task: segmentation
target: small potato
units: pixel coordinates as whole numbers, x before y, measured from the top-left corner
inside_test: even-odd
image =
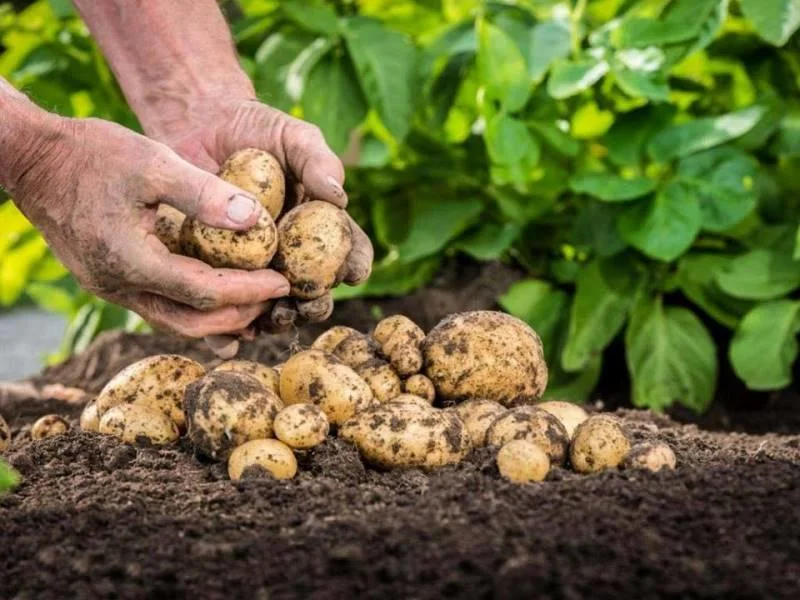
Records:
[[[297,301],[297,311],[300,317],[311,323],[317,323],[325,321],[332,315],[334,307],[334,302],[331,294],[325,294],[313,300]]]
[[[455,402],[476,398],[494,400],[507,407],[529,404],[541,397],[547,385],[548,373],[540,338],[529,326],[519,319],[497,311],[475,311],[451,315],[439,323],[426,337],[422,345],[425,364],[425,373],[432,381],[441,400]]]
[[[259,475],[266,472],[276,479],[291,479],[296,475],[298,468],[297,461],[291,449],[281,441],[273,439],[259,439],[246,442],[233,450],[228,461],[228,472],[231,480],[238,480]]]
[[[486,441],[488,445],[502,446],[513,440],[524,439],[539,445],[546,453],[552,465],[562,465],[565,461],[569,446],[569,440],[565,428],[558,419],[546,411],[530,406],[524,406],[511,409],[502,414],[493,421],[486,433]]]
[[[278,248],[272,266],[289,280],[291,287],[291,295],[304,300],[310,300],[322,296],[337,283],[343,266],[352,248],[352,235],[347,214],[342,210],[327,202],[319,201],[311,201],[296,206],[282,217],[278,225]]]
[[[406,403],[422,407],[426,409],[432,408],[431,403],[425,398],[412,394],[404,393],[390,399],[388,402],[393,404],[398,403]]]
[[[360,412],[341,427],[339,434],[342,439],[355,443],[363,457],[370,463],[387,468],[408,467],[421,467],[430,468],[456,463],[463,459],[469,448],[468,440],[463,424],[456,414],[406,402],[396,402],[392,401]]]
[[[0,414],[0,453],[5,452],[10,445],[11,439],[11,433],[10,428],[4,418]]]
[[[39,440],[64,434],[69,431],[70,427],[69,423],[62,417],[58,415],[52,414],[39,418],[33,425],[30,432],[32,440]]]
[[[312,344],[311,348],[331,353],[338,344],[347,337],[353,334],[361,334],[356,329],[344,326],[334,326],[318,336]]]
[[[561,401],[547,401],[538,403],[534,407],[547,411],[558,419],[565,428],[570,439],[571,439],[577,426],[588,418],[588,414],[581,406],[571,402]]]
[[[228,182],[253,195],[269,213],[273,219],[277,219],[283,207],[285,198],[285,176],[277,159],[271,154],[263,150],[252,148],[245,148],[234,153],[223,163],[218,176]]]
[[[355,333],[344,338],[336,345],[331,353],[342,362],[348,366],[355,369],[365,363],[378,359],[378,348],[374,341],[367,336],[360,333]]]
[[[200,453],[213,459],[226,458],[234,448],[250,440],[273,437],[273,426],[275,417],[284,406],[280,398],[254,377],[238,372],[213,371],[186,388],[185,407],[189,438]]]
[[[186,217],[183,213],[169,205],[165,204],[160,204],[157,210],[155,228],[155,235],[167,248],[172,254],[182,254],[180,234],[183,223]]]
[[[501,447],[496,457],[496,461],[500,474],[507,479],[516,483],[539,482],[544,480],[550,469],[550,460],[546,452],[538,445],[527,440],[514,440]]]
[[[91,400],[84,408],[81,414],[79,423],[82,430],[85,431],[98,432],[99,428],[99,417],[96,402]]]
[[[314,447],[322,443],[326,438],[329,432],[329,422],[323,411],[317,405],[304,403],[287,406],[276,415],[274,423],[274,431],[276,438],[295,449],[306,449]]]
[[[656,472],[662,469],[673,470],[676,466],[676,458],[674,452],[666,443],[660,442],[644,442],[633,446],[628,453],[621,465],[624,469],[645,469]]]
[[[181,431],[185,428],[183,401],[185,389],[192,382],[205,375],[205,367],[193,360],[177,355],[154,355],[141,360],[125,368],[107,383],[96,399],[98,415],[102,418],[109,409],[123,403],[141,405],[160,410],[174,421]]]
[[[99,433],[112,436],[127,444],[163,446],[176,442],[179,437],[178,429],[174,422],[162,412],[146,405],[130,404],[120,404],[106,411],[100,420],[98,429]]]
[[[222,363],[212,370],[215,372],[235,372],[247,374],[256,378],[268,389],[279,395],[279,373],[273,368],[258,362],[246,360],[230,360]]]
[[[275,254],[278,244],[278,237],[276,225],[268,213],[264,211],[257,222],[251,229],[244,231],[234,231],[215,228],[194,219],[186,218],[181,229],[181,248],[186,255],[200,260],[216,268],[232,268],[246,270],[266,269]]]
[[[432,404],[435,399],[435,390],[432,382],[424,374],[415,374],[408,378],[404,383],[404,391],[407,393],[422,397],[429,401]]]
[[[570,448],[570,458],[574,470],[580,473],[593,473],[619,466],[630,450],[630,444],[618,420],[606,415],[596,415],[589,418],[577,427]]]
[[[395,315],[382,319],[376,326],[373,336],[380,346],[382,352],[395,368],[399,375],[406,377],[417,373],[421,370],[423,362],[421,344],[425,337],[424,331],[410,319],[402,315]]]
[[[399,377],[390,364],[380,359],[373,359],[362,364],[354,369],[357,374],[368,384],[376,400],[381,403],[388,401],[402,393],[402,383]]]
[[[484,400],[477,399],[464,402],[455,406],[453,409],[463,421],[470,440],[471,446],[475,448],[481,447],[486,445],[486,435],[489,428],[495,420],[507,410],[503,405],[491,400]]]
[[[294,355],[284,363],[280,378],[281,397],[286,404],[309,403],[319,406],[333,425],[340,425],[355,414],[375,403],[373,394],[368,384],[358,376],[356,372],[333,356],[318,350],[306,350]]]

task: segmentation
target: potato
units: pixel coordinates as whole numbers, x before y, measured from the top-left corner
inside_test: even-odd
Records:
[[[382,319],[376,326],[373,337],[380,346],[382,353],[391,363],[399,374],[405,377],[418,373],[422,367],[423,359],[420,346],[425,336],[424,331],[410,319],[402,315],[395,315]]]
[[[98,428],[99,433],[112,436],[127,444],[146,445],[153,445],[158,446],[171,444],[178,440],[179,434],[176,424],[162,412],[146,405],[132,404],[120,404],[107,410],[100,420]]]
[[[287,406],[276,415],[274,423],[274,431],[276,438],[283,442],[290,447],[296,449],[306,449],[314,447],[322,443],[326,438],[329,432],[329,422],[323,411],[317,405],[304,403]]]
[[[438,397],[446,401],[460,401],[476,398],[494,400],[506,406],[529,404],[541,397],[547,385],[548,375],[541,342],[537,334],[522,321],[501,312],[489,311],[473,311],[450,316],[442,321],[427,335],[422,345],[425,363],[425,373],[434,383]]]
[[[588,418],[587,412],[580,406],[572,402],[560,401],[548,401],[535,404],[535,406],[550,413],[558,419],[565,428],[570,439],[571,439],[577,426]]]
[[[1,414],[0,417],[0,453],[5,452],[10,445],[11,439],[11,433],[10,428],[5,420]]]
[[[626,469],[647,469],[654,472],[664,469],[673,470],[676,466],[676,458],[674,452],[666,443],[660,442],[645,442],[634,445],[630,450],[620,465]]]
[[[80,416],[79,422],[81,429],[85,431],[98,432],[99,428],[99,416],[96,402],[93,400],[86,404]]]
[[[348,366],[354,369],[363,364],[377,359],[378,347],[376,343],[369,337],[360,333],[356,333],[348,336],[343,339],[336,345],[331,353],[342,362]]]
[[[386,402],[399,395],[402,394],[402,383],[399,377],[390,364],[380,359],[373,359],[355,368],[355,372],[367,383],[372,391],[374,398],[379,402]]]
[[[558,419],[546,411],[530,406],[524,406],[511,409],[502,414],[493,421],[486,433],[486,443],[495,446],[502,446],[513,440],[524,439],[539,445],[545,452],[553,465],[562,465],[565,461],[569,446],[569,438],[564,427]]]
[[[339,432],[340,437],[355,444],[365,459],[372,464],[387,468],[398,467],[422,467],[429,468],[456,463],[463,459],[469,448],[468,438],[462,422],[456,414],[407,402],[394,401],[362,411],[343,424]]]
[[[296,304],[298,315],[310,323],[317,323],[325,321],[332,315],[334,307],[334,302],[331,294],[325,294],[313,300],[298,300]]]
[[[155,228],[155,235],[167,248],[172,254],[182,254],[182,250],[180,236],[181,228],[186,217],[182,212],[166,204],[160,204],[157,210]]]
[[[495,420],[507,410],[503,405],[491,400],[474,399],[456,405],[453,409],[463,421],[472,447],[477,448],[486,445],[486,435],[489,428]]]
[[[184,393],[187,385],[203,376],[206,372],[204,367],[191,359],[176,355],[154,355],[132,364],[121,371],[107,383],[96,399],[98,415],[102,418],[109,409],[120,404],[137,404],[160,410],[174,421],[181,431],[185,428],[183,404]]]
[[[282,442],[274,439],[258,439],[246,442],[233,450],[228,461],[228,472],[231,480],[238,480],[266,472],[276,479],[291,479],[296,475],[298,467],[296,458],[290,447]]]
[[[537,444],[527,440],[514,440],[501,447],[496,457],[496,461],[500,474],[507,479],[515,483],[538,482],[544,480],[550,469],[550,460],[546,452]]]
[[[405,381],[403,386],[405,392],[411,394],[424,398],[432,404],[435,399],[435,390],[433,384],[427,376],[420,374],[416,374],[411,376]]]
[[[393,404],[398,403],[403,403],[412,404],[427,409],[432,408],[431,403],[425,398],[412,394],[404,393],[390,399],[388,402]]]
[[[236,372],[246,374],[254,377],[260,381],[266,388],[279,395],[279,373],[273,368],[258,362],[246,360],[229,360],[218,365],[213,371],[216,372]]]
[[[186,387],[185,410],[189,438],[200,453],[213,459],[226,458],[234,448],[250,440],[273,437],[274,418],[284,405],[279,397],[254,377],[240,372],[213,371]]]
[[[229,157],[222,166],[219,173],[219,177],[228,182],[253,195],[269,213],[273,219],[277,219],[280,214],[284,204],[286,187],[284,174],[277,159],[268,152],[253,148],[247,148],[236,152]]]
[[[630,444],[618,420],[606,415],[596,415],[590,417],[577,427],[570,446],[570,457],[573,468],[580,473],[591,473],[618,467],[630,450]]]
[[[30,432],[32,439],[39,440],[50,437],[61,435],[69,431],[70,427],[69,423],[62,417],[58,415],[53,414],[42,417],[35,421]]]
[[[282,217],[278,225],[278,250],[271,265],[291,282],[291,295],[306,300],[318,298],[324,294],[336,284],[340,277],[340,273],[352,247],[352,236],[349,221],[346,212],[329,203],[321,201],[311,201],[296,206]]]
[[[343,340],[352,334],[361,334],[356,329],[344,326],[334,326],[324,332],[316,338],[310,348],[320,350],[325,352],[332,353],[335,347]]]
[[[333,425],[340,425],[355,414],[375,403],[374,397],[369,385],[350,368],[335,357],[319,350],[306,350],[294,355],[284,363],[280,378],[280,396],[286,404],[309,403],[319,406]]]

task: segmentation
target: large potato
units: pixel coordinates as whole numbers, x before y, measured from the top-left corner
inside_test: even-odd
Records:
[[[329,432],[329,422],[324,412],[317,406],[313,404],[302,403],[290,405],[281,410],[275,418],[274,425],[275,437],[292,448],[297,449],[306,449],[314,447],[322,443],[326,438]]]
[[[155,235],[167,248],[172,254],[182,254],[180,235],[181,229],[186,217],[183,213],[169,205],[165,204],[160,204],[157,210],[155,228]]]
[[[247,270],[265,269],[272,259],[278,246],[278,235],[276,226],[270,215],[265,210],[251,229],[244,231],[236,231],[214,228],[194,219],[186,218],[181,229],[181,249],[186,255],[200,260],[216,268],[231,268]]]
[[[424,331],[407,317],[400,315],[393,315],[383,319],[377,324],[372,336],[380,346],[382,352],[400,375],[406,377],[418,373],[422,367],[423,359],[421,348],[421,344],[425,337]]]
[[[257,379],[268,389],[279,395],[279,384],[280,378],[278,372],[273,368],[258,362],[246,360],[229,360],[218,365],[213,371],[216,372],[237,372],[252,376]]]
[[[538,403],[535,406],[550,413],[558,419],[565,428],[570,439],[574,434],[575,429],[584,421],[588,418],[587,412],[580,406],[571,402],[561,401],[549,401]]]
[[[11,432],[9,427],[7,423],[4,418],[0,414],[0,453],[5,452],[10,445],[11,439]]]
[[[55,414],[46,415],[38,419],[32,426],[30,433],[32,439],[39,440],[64,434],[69,431],[70,426],[66,419]]]
[[[527,440],[514,440],[501,447],[497,454],[496,461],[500,474],[507,479],[515,483],[538,482],[544,480],[550,469],[550,461],[546,452],[538,445]]]
[[[596,415],[591,417],[578,426],[573,437],[570,448],[570,458],[573,468],[579,473],[592,473],[618,467],[626,457],[630,449],[630,444],[618,419],[605,415]]]
[[[374,359],[361,364],[353,370],[367,383],[372,391],[375,398],[378,402],[386,402],[403,393],[401,380],[390,364],[380,359]]]
[[[552,465],[562,465],[565,461],[569,446],[569,438],[564,427],[558,419],[546,411],[529,406],[524,406],[511,409],[502,414],[493,421],[486,433],[486,440],[487,444],[500,447],[514,440],[524,439],[539,445],[547,454]]]
[[[185,403],[186,420],[188,425],[188,436],[200,453],[212,458],[226,458],[232,449],[250,440],[273,437],[273,426],[275,417],[284,406],[280,398],[254,377],[238,372],[213,371],[186,388]]]
[[[95,401],[100,418],[112,407],[122,404],[134,404],[146,406],[161,411],[175,422],[181,431],[185,426],[183,403],[184,392],[187,385],[205,375],[205,368],[194,360],[177,355],[154,355],[136,362],[119,372],[102,390]]]
[[[234,449],[230,456],[228,463],[228,472],[231,480],[237,480],[259,475],[265,472],[277,479],[289,479],[295,476],[298,467],[296,458],[291,449],[281,441],[273,439],[258,439],[249,441]]]
[[[356,330],[346,326],[334,326],[329,329],[318,336],[312,344],[310,348],[332,353],[336,346],[343,340],[353,334],[361,334]]]
[[[99,433],[112,436],[127,444],[144,445],[166,445],[176,442],[179,437],[178,429],[174,422],[162,412],[146,405],[128,404],[121,404],[108,409],[100,420],[98,428]]]
[[[253,148],[247,148],[236,152],[229,157],[222,166],[219,173],[219,177],[253,195],[269,213],[273,219],[277,219],[283,207],[285,198],[285,176],[277,159],[268,152]]]
[[[453,409],[463,421],[472,446],[476,448],[486,445],[486,434],[489,428],[496,419],[507,410],[503,405],[491,400],[474,399],[456,405]]]
[[[337,283],[343,266],[352,248],[352,237],[349,220],[345,212],[329,203],[320,201],[312,201],[298,205],[283,216],[278,225],[278,249],[273,261],[272,266],[286,277],[291,285],[291,295],[306,300],[317,298],[323,295]]]
[[[390,402],[360,412],[342,426],[339,433],[341,438],[353,442],[367,461],[373,464],[387,468],[402,467],[422,467],[429,468],[456,463],[463,459],[470,447],[463,424],[456,414],[413,403],[403,402]]]
[[[367,383],[358,376],[356,372],[333,356],[319,350],[306,350],[294,355],[283,364],[280,379],[280,396],[286,404],[309,403],[319,406],[333,425],[340,425],[355,414],[375,403],[372,391]]]
[[[445,401],[457,402],[475,398],[494,400],[506,406],[530,404],[540,397],[546,388],[548,377],[541,341],[536,333],[522,321],[501,312],[489,311],[475,311],[452,315],[440,322],[427,336],[422,344],[426,374],[434,384],[438,396]]]

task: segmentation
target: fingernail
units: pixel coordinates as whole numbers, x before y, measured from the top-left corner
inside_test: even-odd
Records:
[[[291,289],[290,284],[287,282],[282,284],[277,288],[276,289],[276,294],[280,296],[285,296],[289,294]]]
[[[334,194],[338,197],[344,197],[344,192],[343,188],[339,182],[334,178],[332,176],[328,176],[326,180],[332,189]]]
[[[258,206],[255,200],[246,196],[240,194],[236,194],[230,198],[227,208],[227,215],[230,220],[235,223],[245,223],[254,213],[257,210]]]

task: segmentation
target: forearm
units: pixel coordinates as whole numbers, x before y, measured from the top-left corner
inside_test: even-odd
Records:
[[[208,111],[208,104],[225,97],[255,97],[251,82],[240,67],[228,26],[215,0],[75,0],[75,5],[104,52],[128,100],[148,135],[163,140],[176,134],[176,130],[195,120],[192,116]]]

